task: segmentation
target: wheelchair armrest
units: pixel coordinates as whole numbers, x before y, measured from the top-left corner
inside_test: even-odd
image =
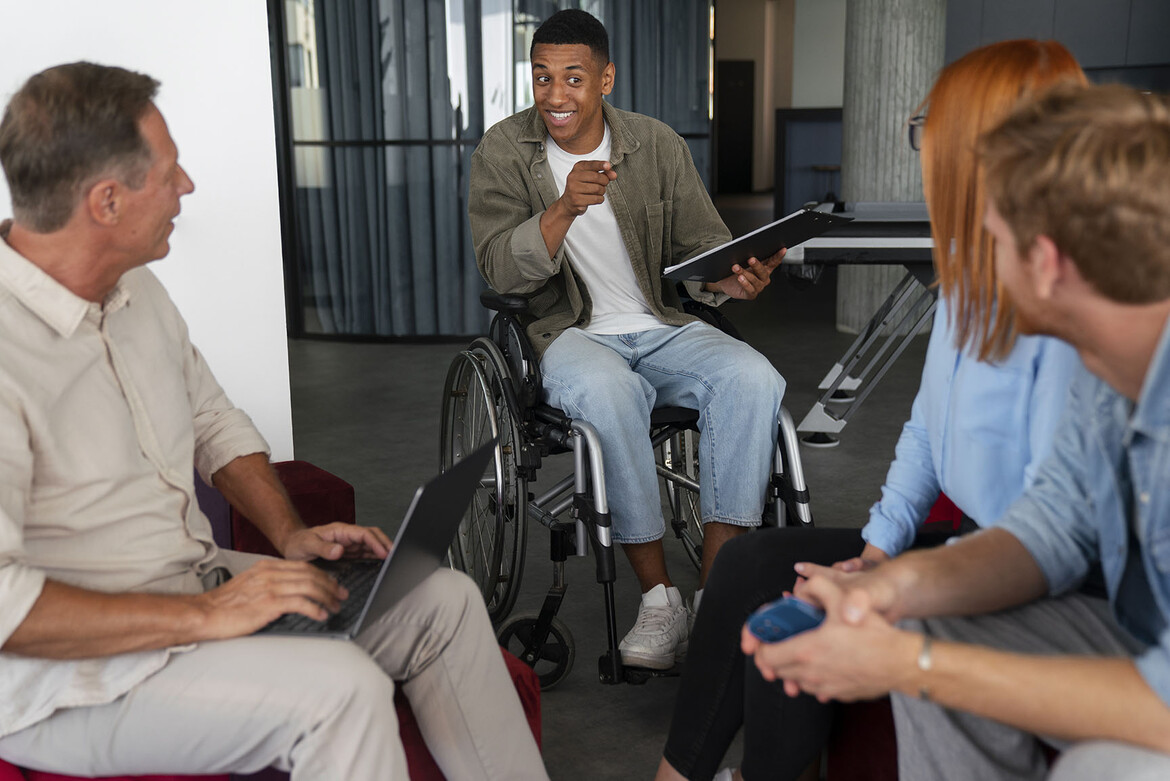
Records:
[[[683,311],[697,317],[727,334],[740,341],[745,341],[729,318],[728,318],[716,307],[687,298],[682,298]]]
[[[528,299],[519,295],[505,294],[489,289],[480,294],[481,304],[492,311],[514,314],[526,313],[529,308]]]

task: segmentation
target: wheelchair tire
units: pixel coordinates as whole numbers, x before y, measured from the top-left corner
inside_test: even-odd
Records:
[[[528,499],[527,482],[516,465],[521,442],[517,409],[506,365],[494,343],[481,337],[455,358],[448,372],[443,400],[440,464],[444,471],[493,437],[498,437],[493,458],[449,549],[450,566],[470,575],[480,589],[493,624],[503,620],[511,610],[519,591],[525,553]]]
[[[531,666],[537,674],[542,690],[550,690],[567,677],[575,662],[575,641],[566,624],[557,617],[553,617],[546,638],[534,644],[533,634],[538,620],[537,614],[529,613],[515,616],[502,625],[496,634],[499,644]]]

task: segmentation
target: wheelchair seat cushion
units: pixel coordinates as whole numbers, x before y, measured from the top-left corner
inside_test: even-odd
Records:
[[[670,425],[694,428],[698,425],[699,411],[690,408],[682,407],[667,406],[654,408],[651,413],[651,426],[655,428]]]

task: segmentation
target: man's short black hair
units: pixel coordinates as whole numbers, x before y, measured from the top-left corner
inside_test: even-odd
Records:
[[[536,44],[567,45],[579,44],[588,46],[598,60],[604,65],[610,62],[608,33],[602,23],[586,11],[575,9],[565,9],[556,13],[543,22],[533,35],[532,44],[530,48],[530,60]]]

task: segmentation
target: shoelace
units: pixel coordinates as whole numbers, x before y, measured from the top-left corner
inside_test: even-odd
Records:
[[[634,627],[635,633],[647,632],[660,633],[668,627],[678,609],[670,606],[645,607],[640,611]]]

